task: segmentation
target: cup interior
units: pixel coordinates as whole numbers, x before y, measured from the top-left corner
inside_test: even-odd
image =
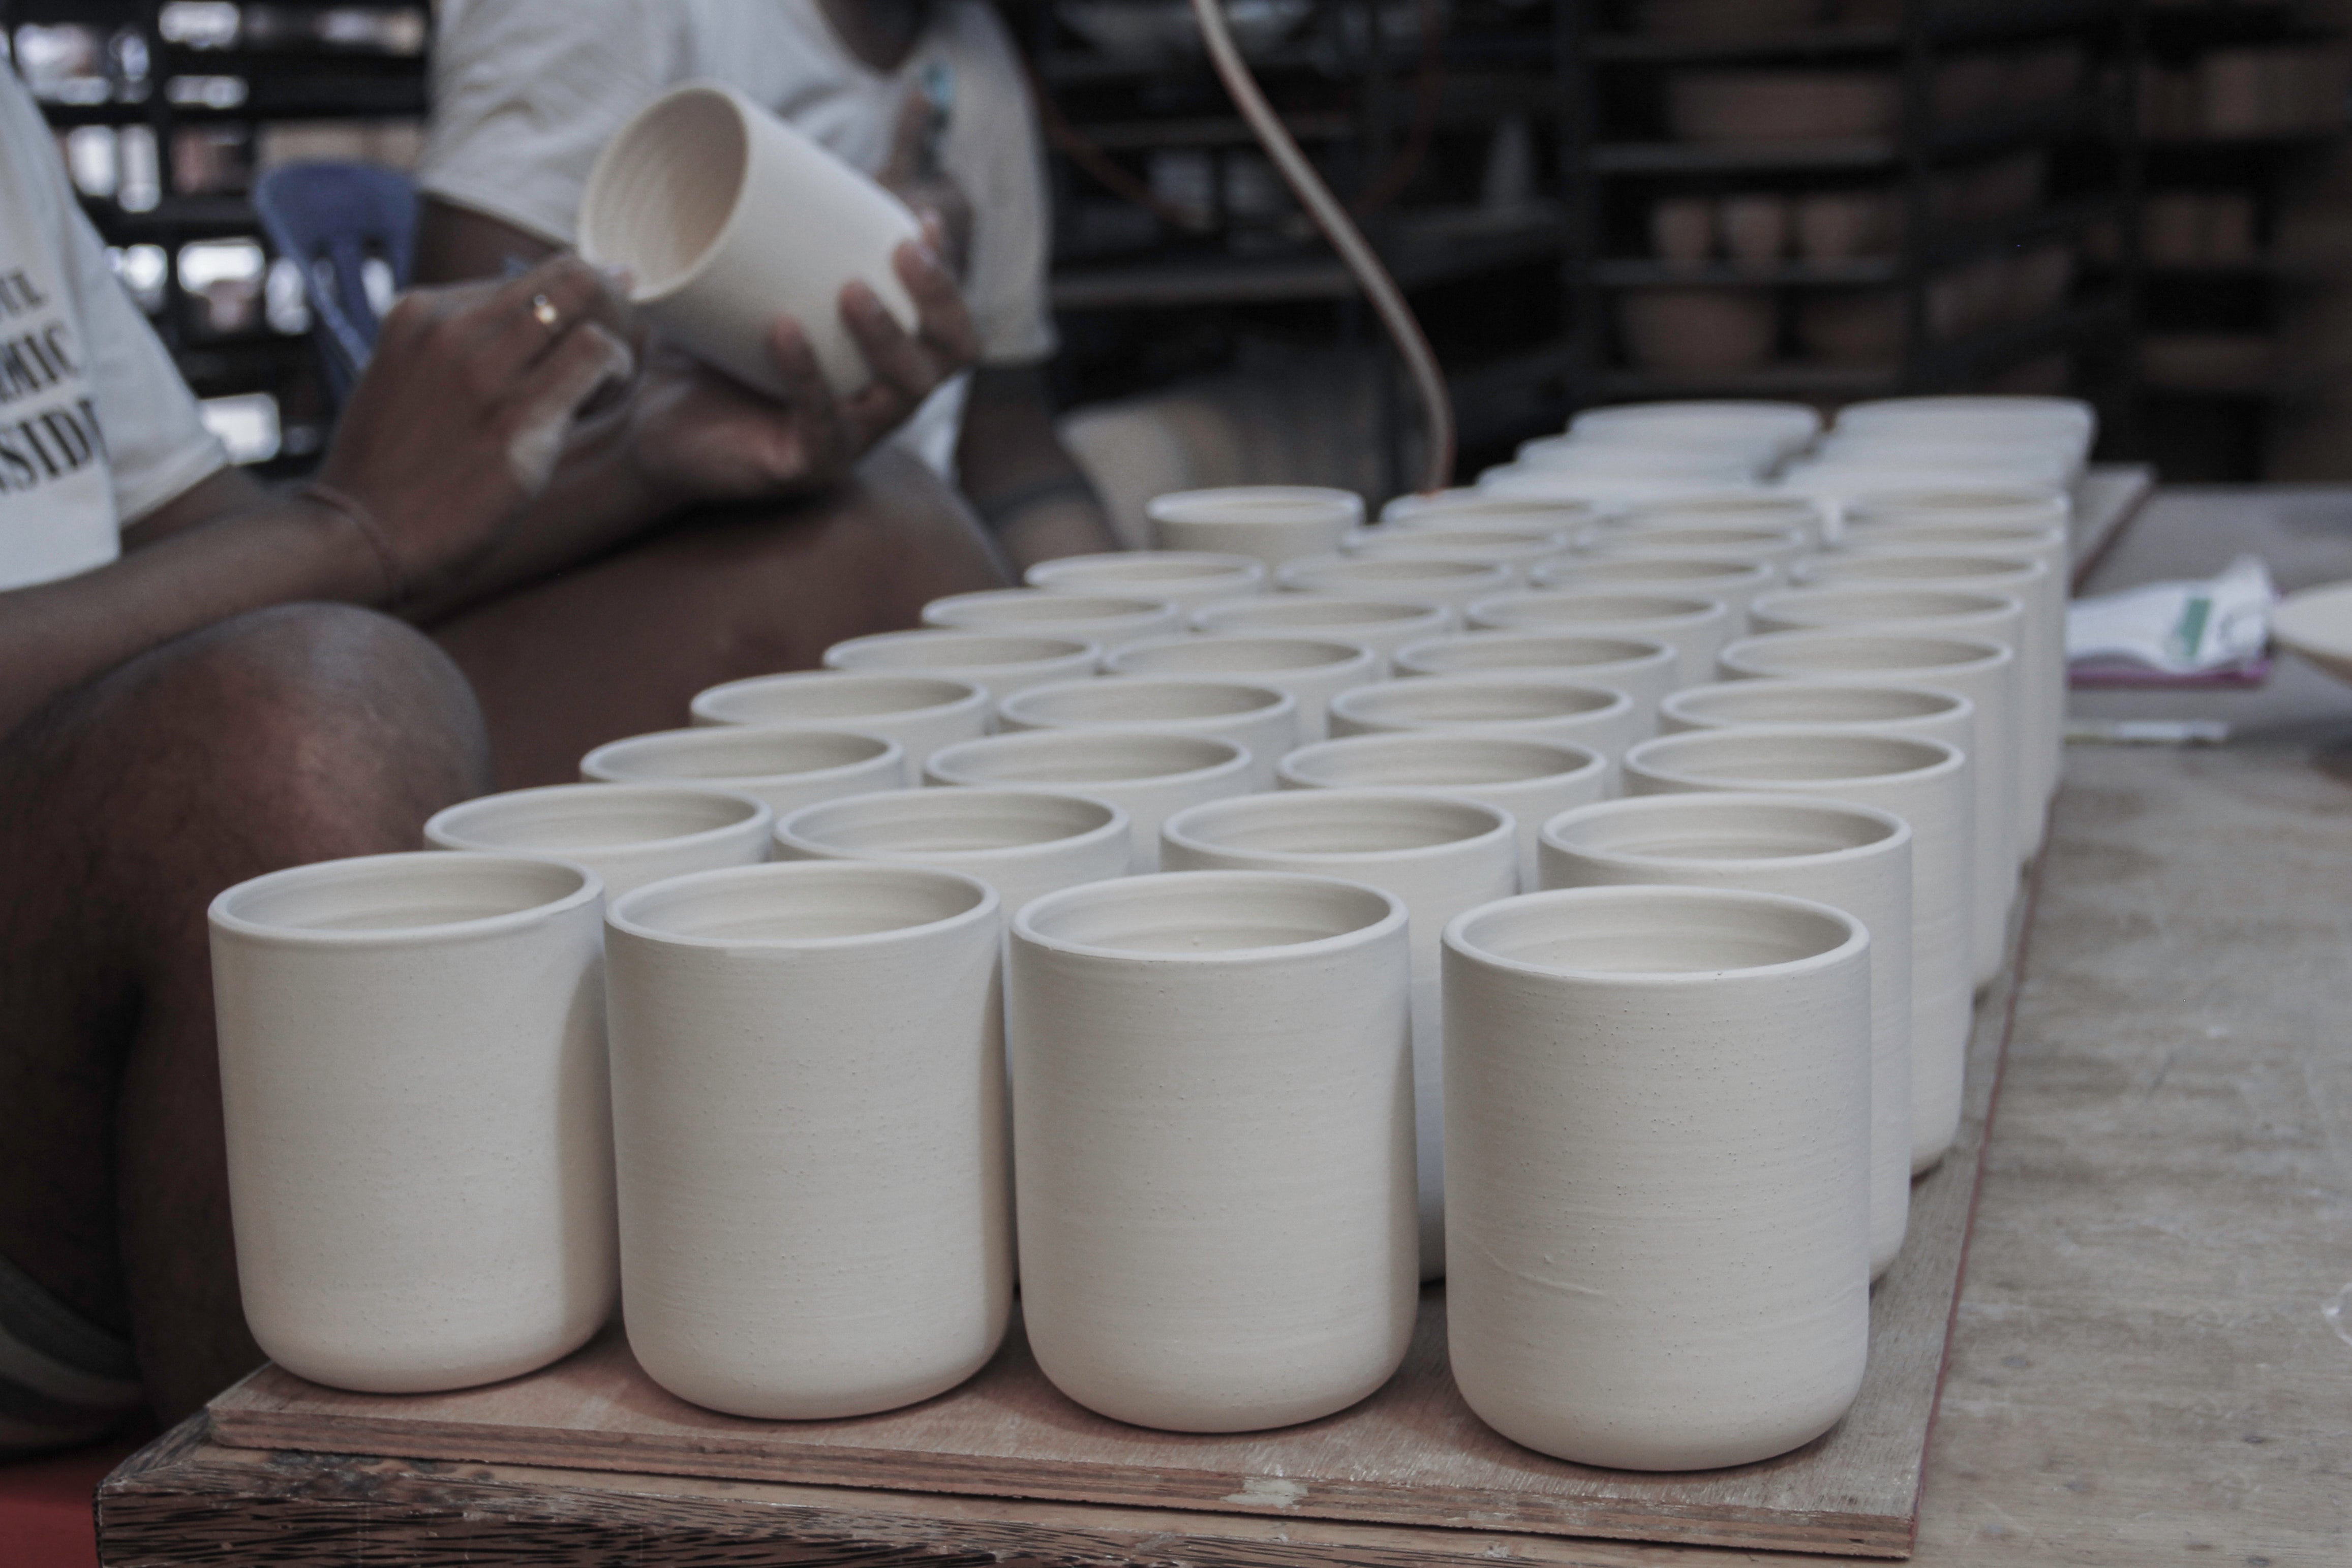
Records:
[[[674,92],[629,123],[602,162],[583,205],[580,227],[583,252],[599,262],[624,264],[634,272],[633,297],[641,300],[663,295],[683,283],[712,249],[737,206],[749,163],[749,137],[739,110],[723,93],[703,88]]]
[[[1307,638],[1213,636],[1176,638],[1123,649],[1110,663],[1120,673],[1247,674],[1255,673],[1321,669],[1365,659],[1364,651],[1351,643]]]
[[[1453,559],[1434,553],[1394,556],[1354,556],[1322,561],[1294,573],[1302,580],[1344,582],[1375,587],[1424,583],[1448,583],[1465,580],[1493,578],[1500,580],[1503,575],[1493,563]]]
[[[1931,769],[1952,758],[1951,747],[1920,739],[1889,735],[1818,730],[1767,731],[1691,731],[1641,743],[1628,758],[1628,768],[1654,768],[1665,774],[1715,782],[1790,783],[1888,778]]]
[[[1048,943],[1118,953],[1169,955],[1226,953],[1295,946],[1349,936],[1390,919],[1396,907],[1387,896],[1369,887],[1323,878],[1254,873],[1182,873],[1153,874],[1095,883],[1038,900],[1022,913],[1020,925]]]
[[[1749,724],[1892,724],[1945,716],[1958,711],[1965,699],[1935,691],[1790,680],[1731,682],[1711,686],[1687,688],[1670,696],[1664,706],[1672,716],[1684,721],[1715,726]]]
[[[1557,817],[1543,830],[1547,840],[1572,852],[1622,861],[1671,862],[1804,858],[1871,847],[1892,840],[1901,832],[1899,822],[1882,814],[1829,802],[1790,798],[1694,793],[1638,798],[1580,809]]]
[[[1464,528],[1401,529],[1392,525],[1384,525],[1354,541],[1352,549],[1367,554],[1393,551],[1442,556],[1450,550],[1493,551],[1512,553],[1564,548],[1566,538],[1560,531],[1536,528]]]
[[[1997,645],[1961,640],[1834,631],[1769,633],[1728,646],[1723,655],[1728,664],[1776,673],[1862,674],[1961,668],[1999,659],[2003,650]]]
[[[1195,805],[1171,820],[1166,829],[1171,839],[1222,851],[1293,855],[1362,855],[1428,850],[1501,833],[1508,824],[1503,814],[1489,806],[1433,797],[1311,790],[1239,797]]]
[[[1219,738],[1152,732],[1109,732],[1098,730],[1035,730],[987,737],[936,752],[927,766],[934,774],[961,782],[1003,785],[1045,784],[1068,786],[1171,778],[1236,765],[1247,755],[1239,744]]]
[[[1663,582],[1727,584],[1769,580],[1772,570],[1764,565],[1692,555],[1659,553],[1650,535],[1596,546],[1592,553],[1561,565],[1548,580],[1564,583],[1627,581],[1640,583]]]
[[[1916,581],[2032,577],[2037,570],[2034,562],[1995,557],[1923,555],[1891,552],[1881,554],[1843,553],[1818,557],[1799,564],[1806,580],[1817,582],[1865,581]]]
[[[943,612],[960,622],[975,625],[1018,625],[1025,623],[1066,623],[1144,618],[1165,612],[1166,601],[1145,598],[1106,595],[1051,593],[1038,589],[1017,589],[985,592],[945,601]]]
[[[1026,664],[1053,663],[1084,654],[1087,645],[1076,639],[940,631],[885,634],[857,641],[847,652],[853,668],[919,670],[927,668],[1007,668]]]
[[[1595,752],[1571,745],[1499,737],[1426,733],[1350,737],[1302,748],[1283,759],[1284,775],[1319,788],[1455,788],[1509,784],[1559,778],[1604,767],[1606,761]]]
[[[851,672],[814,672],[806,674],[757,678],[713,688],[698,699],[702,710],[735,723],[755,725],[767,722],[840,721],[952,706],[976,698],[975,688],[955,680],[911,674],[866,674]]]
[[[1473,607],[1480,614],[1498,614],[1517,622],[1570,623],[1678,620],[1703,617],[1717,608],[1712,600],[1667,594],[1560,592],[1535,593]]]
[[[712,942],[793,942],[864,936],[928,925],[968,914],[990,896],[987,888],[969,879],[920,868],[835,862],[781,862],[692,875],[653,884],[625,896],[614,908],[614,923],[655,936]]]
[[[1193,524],[1231,523],[1258,525],[1293,523],[1328,526],[1334,518],[1351,520],[1361,516],[1361,501],[1351,493],[1316,486],[1245,486],[1174,493],[1155,497],[1147,507],[1153,520]]]
[[[1101,831],[1117,821],[1115,810],[1104,803],[1072,796],[1038,792],[960,789],[919,789],[842,798],[802,808],[779,824],[779,836],[820,848],[848,853],[911,856],[1007,851],[1053,843]]]
[[[1169,552],[1160,553],[1137,552],[1137,559],[1092,559],[1080,561],[1052,562],[1034,574],[1041,584],[1049,581],[1148,586],[1162,584],[1194,585],[1229,581],[1241,585],[1255,580],[1260,574],[1252,561],[1223,560],[1206,553]]]
[[[1005,705],[1008,715],[1023,722],[1117,724],[1120,722],[1217,718],[1245,716],[1281,706],[1284,695],[1269,688],[1233,683],[1128,677],[1034,687],[1018,694]]]
[[[1570,717],[1601,712],[1629,701],[1622,695],[1607,689],[1541,681],[1429,677],[1355,688],[1336,700],[1349,718],[1435,725],[1529,721]]]
[[[614,742],[593,752],[587,761],[598,773],[623,779],[657,780],[685,779],[750,779],[788,777],[873,762],[887,754],[892,743],[877,737],[828,731],[767,729],[751,727],[708,727],[652,734]]]
[[[1398,668],[1430,674],[1518,669],[1576,669],[1650,662],[1671,664],[1674,652],[1663,644],[1631,639],[1502,633],[1472,633],[1409,646],[1398,653]]]
[[[286,932],[387,932],[421,930],[522,914],[581,893],[586,875],[576,868],[548,862],[495,856],[421,852],[316,863],[266,876],[230,892],[220,905],[224,914],[245,924]]]
[[[1857,588],[1796,590],[1758,601],[1754,612],[1778,620],[1822,625],[1911,620],[1999,613],[2015,603],[2003,596],[1962,591],[1913,590],[1879,590]]]
[[[690,788],[583,783],[509,792],[466,802],[438,814],[428,826],[439,839],[469,849],[508,850],[557,853],[664,842],[743,825],[760,815],[757,801]]]
[[[1685,525],[1668,519],[1654,519],[1609,529],[1595,543],[1602,548],[1637,548],[1652,549],[1779,549],[1802,548],[1802,536],[1787,529],[1750,526]]]
[[[1790,900],[1707,890],[1626,887],[1576,890],[1563,894],[1538,894],[1485,907],[1454,926],[1459,945],[1480,955],[1553,973],[1630,977],[1750,970],[1800,963],[1834,953],[1855,936],[1853,926],[1828,911]]]
[[[1231,626],[1270,630],[1289,629],[1312,630],[1352,626],[1383,626],[1402,622],[1432,619],[1437,612],[1433,605],[1391,601],[1324,600],[1282,597],[1270,597],[1227,608],[1202,618],[1212,630]]]

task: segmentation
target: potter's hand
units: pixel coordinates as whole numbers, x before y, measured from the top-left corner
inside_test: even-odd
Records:
[[[945,112],[921,89],[908,92],[895,127],[892,149],[875,179],[923,219],[933,247],[959,280],[967,275],[974,218],[972,204],[958,183],[940,165],[938,144],[945,131]]]
[[[784,389],[780,397],[766,396],[667,346],[650,353],[647,374],[631,404],[628,433],[633,458],[648,484],[673,501],[730,501],[814,493],[839,482],[867,450],[898,426],[945,380],[969,367],[978,356],[976,332],[952,281],[926,247],[906,243],[893,257],[896,272],[919,308],[918,329],[907,332],[866,285],[852,282],[839,297],[843,321],[866,358],[874,381],[846,400],[834,396],[803,329],[788,317],[774,324],[768,346]]]
[[[504,282],[411,290],[385,316],[370,366],[356,388],[317,478],[356,501],[373,517],[397,591],[428,593],[457,579],[506,536],[524,505],[547,487],[577,412],[604,386],[632,375],[633,357],[624,340],[625,314],[593,268],[567,252]]]

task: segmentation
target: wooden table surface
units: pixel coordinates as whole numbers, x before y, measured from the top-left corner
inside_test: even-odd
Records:
[[[2083,1564],[2342,1568],[2352,1562],[2352,721],[2332,711],[2273,738],[2212,749],[2074,747],[2057,810],[1927,1470],[1916,1562],[1936,1565]],[[996,1561],[1181,1563],[1204,1516],[1142,1509],[228,1448],[210,1443],[198,1417],[124,1465],[99,1495],[101,1554],[110,1568],[187,1563],[981,1563]],[[1853,1561],[1449,1531],[1398,1531],[1392,1551],[1318,1547],[1329,1527],[1312,1521],[1228,1515],[1210,1520],[1223,1562],[1406,1563],[1423,1552],[1617,1568]],[[2233,499],[2210,494],[2183,503],[2213,526],[2227,526]],[[2339,546],[2352,577],[2352,494],[2344,495]]]

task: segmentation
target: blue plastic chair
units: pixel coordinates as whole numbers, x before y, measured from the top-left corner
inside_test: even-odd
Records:
[[[373,164],[321,162],[281,166],[262,175],[253,194],[259,223],[276,250],[300,264],[313,323],[312,332],[331,400],[339,411],[368,363],[381,325],[365,287],[363,267],[372,258],[390,267],[395,289],[406,287],[413,277],[418,201],[412,181],[398,172]]]

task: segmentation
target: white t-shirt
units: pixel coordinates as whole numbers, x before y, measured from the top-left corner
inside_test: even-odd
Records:
[[[0,68],[0,591],[71,576],[118,558],[120,530],[165,504],[226,464],[225,450],[202,424],[197,404],[162,344],[107,264],[103,248],[68,183],[52,135],[15,73]]]
[[[877,72],[845,48],[814,0],[483,0],[463,6],[436,43],[433,120],[417,178],[425,192],[559,244],[572,244],[578,205],[597,152],[629,117],[666,89],[696,78],[732,84],[856,167],[873,173],[884,165],[906,97],[937,67],[948,72],[950,110],[940,149],[940,163],[971,202],[975,218],[964,290],[987,364],[1034,364],[1056,346],[1046,301],[1047,210],[1036,127],[1013,46],[992,9],[980,0],[940,0],[909,57],[893,72]],[[950,473],[966,381],[958,377],[926,402],[898,435],[941,473]]]

